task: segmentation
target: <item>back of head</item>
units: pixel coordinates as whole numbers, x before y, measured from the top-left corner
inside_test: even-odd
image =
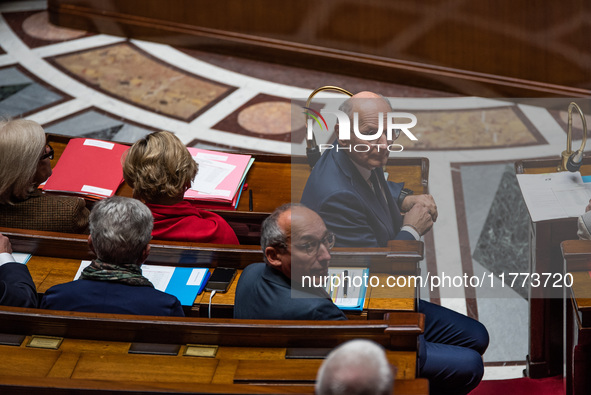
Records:
[[[89,221],[90,233],[94,250],[98,258],[105,262],[116,264],[125,264],[138,263],[146,246],[150,242],[153,225],[153,219],[152,214],[148,207],[141,202],[135,199],[114,196],[97,202],[91,212]]]
[[[381,395],[392,394],[394,383],[393,373],[382,347],[373,341],[359,339],[350,341],[334,349],[323,363],[318,373],[316,383],[316,395]]]
[[[134,195],[148,203],[156,201],[161,198],[182,196],[197,173],[197,163],[193,160],[185,145],[173,133],[163,131],[150,134],[134,143],[127,153],[123,167],[124,179],[134,190]]]
[[[37,122],[21,119],[14,120],[0,120],[0,205],[26,199],[35,188],[33,181],[41,155],[45,152],[46,137],[42,127]]]

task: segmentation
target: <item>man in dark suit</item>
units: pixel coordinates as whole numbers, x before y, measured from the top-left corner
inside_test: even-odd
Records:
[[[301,199],[302,203],[320,214],[329,229],[337,235],[337,247],[386,247],[388,240],[416,240],[430,229],[437,218],[437,208],[431,195],[408,195],[401,199],[402,185],[386,181],[382,167],[387,163],[389,152],[386,148],[388,144],[385,133],[376,139],[371,141],[361,140],[353,133],[350,141],[338,140],[338,147],[325,151],[309,176]],[[379,112],[385,115],[392,110],[388,102],[380,96],[367,92],[362,92],[344,103],[342,110],[353,119],[352,113],[359,113],[359,131],[363,134],[374,134],[379,125]],[[403,219],[401,211],[407,212]],[[365,152],[365,145],[371,147]]]
[[[331,300],[324,289],[311,287],[313,283],[319,284],[328,273],[328,266],[330,259],[330,250],[334,244],[334,235],[328,231],[321,218],[313,211],[301,205],[287,204],[278,208],[262,223],[261,242],[265,263],[257,263],[247,266],[238,281],[235,297],[234,318],[255,319],[326,320],[345,320],[345,316]]]
[[[184,316],[180,302],[176,297],[155,289],[152,283],[142,275],[141,265],[149,256],[153,218],[149,209],[138,200],[114,196],[96,203],[90,215],[90,235],[88,239],[89,245],[98,257],[87,267],[83,270],[79,280],[51,287],[45,294],[41,302],[41,308],[72,311],[125,314],[176,316]]]
[[[9,239],[0,233],[0,305],[22,307],[37,307],[37,295],[36,288],[26,265],[16,262],[12,255],[12,249]]]
[[[335,233],[338,247],[385,247],[389,240],[419,240],[421,236],[430,230],[439,213],[431,195],[400,195],[401,186],[386,181],[382,168],[386,163],[389,155],[386,133],[376,136],[380,125],[387,125],[387,113],[392,111],[390,103],[382,96],[369,92],[361,92],[346,101],[339,109],[349,116],[352,125],[357,113],[359,133],[363,135],[376,135],[374,140],[363,140],[352,132],[350,140],[338,140],[338,146],[325,152],[313,169],[304,190],[301,202],[317,212],[324,220],[329,230]],[[431,394],[466,394],[478,385],[484,372],[482,356],[488,345],[488,333],[481,323],[441,306],[420,300],[417,309],[426,316],[425,332],[420,341],[419,360],[419,375],[430,380]]]

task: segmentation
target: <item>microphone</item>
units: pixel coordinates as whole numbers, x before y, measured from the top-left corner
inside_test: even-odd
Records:
[[[586,120],[582,110],[575,102],[571,102],[568,108],[568,118],[567,141],[567,145],[566,150],[561,153],[561,163],[556,170],[563,171],[567,170],[571,172],[579,171],[583,163],[583,158],[587,137],[587,131]],[[573,152],[571,148],[572,144],[572,113],[573,109],[577,109],[582,121],[583,133],[581,146],[578,150]]]
[[[566,165],[566,169],[571,172],[578,172],[583,162],[583,153],[578,151],[577,151],[568,158]]]

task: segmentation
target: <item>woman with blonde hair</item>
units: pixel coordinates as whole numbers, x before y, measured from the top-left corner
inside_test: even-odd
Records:
[[[43,129],[37,122],[21,119],[13,120],[0,120],[0,226],[5,227],[74,233],[82,233],[87,231],[89,213],[84,200],[80,198],[50,195],[42,193],[37,187],[52,174],[51,163],[54,153],[52,147],[46,143],[46,137]]]
[[[233,230],[223,218],[216,214],[197,208],[188,201],[183,200],[184,195],[198,171],[197,165],[184,145],[173,133],[162,131],[149,134],[137,142],[128,150],[123,167],[125,181],[133,188],[134,197],[144,202],[150,209],[154,217],[154,227],[152,235],[155,239],[204,243],[229,244],[240,244]]]

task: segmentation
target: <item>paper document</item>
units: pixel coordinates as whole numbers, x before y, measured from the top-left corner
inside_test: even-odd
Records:
[[[167,266],[141,265],[142,275],[148,279],[153,284],[155,289],[165,292],[168,285],[171,279],[175,269],[174,267]]]
[[[221,182],[237,167],[235,166],[224,162],[211,160],[203,157],[203,155],[199,155],[192,158],[198,163],[198,172],[192,183],[190,188],[196,191],[210,194],[217,189]],[[231,193],[228,190],[228,195]]]
[[[534,174],[518,174],[517,179],[519,184],[527,207],[533,222],[562,218],[577,217],[583,214],[591,196],[591,184],[584,183],[580,173],[562,172],[556,173]]]
[[[199,165],[198,173],[193,181],[191,186],[186,192],[184,198],[204,202],[212,202],[216,204],[224,204],[225,207],[235,208],[237,203],[237,199],[242,182],[253,160],[250,155],[223,153],[195,148],[187,147],[193,158]]]
[[[16,262],[19,263],[26,264],[31,257],[32,255],[30,254],[14,252],[12,252],[12,255]]]
[[[369,269],[365,268],[354,268],[332,267],[328,269],[329,281],[326,290],[333,302],[342,310],[362,310],[364,305],[366,290],[366,285],[364,280],[367,276]]]
[[[141,266],[143,276],[147,278],[154,286],[155,289],[176,296],[182,305],[189,306],[193,305],[196,296],[202,292],[210,275],[209,269],[205,268],[175,267],[168,266],[146,265]],[[75,276],[74,280],[78,280],[84,268],[91,264],[91,261],[82,261],[80,266]]]

